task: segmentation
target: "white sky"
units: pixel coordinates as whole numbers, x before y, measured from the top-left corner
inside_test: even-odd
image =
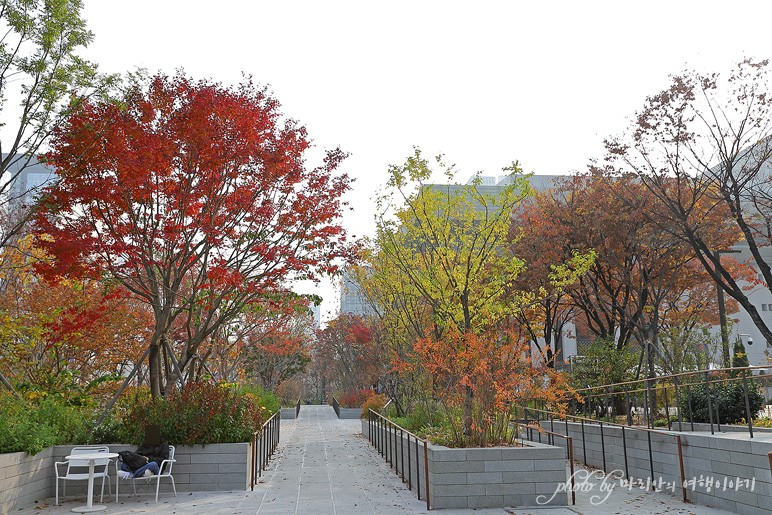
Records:
[[[646,98],[667,86],[669,76],[687,67],[724,72],[743,57],[772,58],[772,1],[571,1],[538,2],[366,1],[133,0],[128,2],[85,0],[84,15],[96,39],[84,54],[100,64],[100,71],[121,73],[140,67],[170,73],[181,67],[194,78],[210,78],[230,85],[239,82],[243,71],[260,84],[268,85],[287,115],[304,123],[319,149],[340,147],[352,154],[342,169],[356,179],[344,223],[354,236],[373,233],[372,195],[385,182],[387,165],[402,163],[416,144],[429,156],[444,151],[447,161],[458,165],[460,182],[479,169],[493,176],[515,159],[528,171],[559,175],[584,168],[590,158],[601,156],[603,138],[621,131]],[[324,319],[334,307],[330,285],[322,285]]]

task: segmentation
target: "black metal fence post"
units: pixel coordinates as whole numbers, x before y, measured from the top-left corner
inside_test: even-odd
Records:
[[[603,468],[604,472],[609,472],[607,471],[606,460],[605,443],[604,436],[603,423],[599,421],[600,429],[601,444],[602,456]]]
[[[687,385],[687,395],[688,405],[689,417],[691,429],[692,433],[694,430],[694,420],[692,408],[692,406],[691,385]]]
[[[651,439],[651,432],[647,430],[648,448],[650,467],[651,477],[652,491],[657,491],[654,485],[655,481],[654,476],[653,457]]]
[[[626,418],[628,427],[632,425],[632,415],[630,402],[629,395],[629,391],[626,387],[625,392],[626,416]]]
[[[626,437],[625,428],[622,424],[621,428],[622,436],[623,449],[625,469],[625,475],[628,480],[630,479],[628,465],[628,461],[626,445]]]
[[[416,436],[415,443],[416,465],[417,472],[416,479],[417,487],[418,499],[421,500],[421,477],[420,470],[419,447],[419,441]]]
[[[405,475],[404,464],[405,466],[404,459],[404,444],[403,446],[404,438],[404,432],[401,427],[400,430],[400,440],[399,438],[400,446],[400,453],[401,471],[401,475],[404,482]]]
[[[408,471],[408,485],[410,490],[412,491],[412,463],[411,458],[410,437],[410,433],[408,433],[407,449]]]

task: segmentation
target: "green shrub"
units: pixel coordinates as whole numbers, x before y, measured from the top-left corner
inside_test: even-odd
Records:
[[[146,388],[133,388],[124,393],[111,413],[99,426],[95,428],[95,416],[102,412],[94,409],[91,401],[74,406],[67,400],[51,396],[33,400],[20,400],[10,395],[0,395],[0,453],[24,451],[34,455],[49,446],[64,444],[119,443],[141,444],[144,437],[144,426],[150,424],[160,424],[163,437],[173,444],[185,445],[250,441],[253,432],[260,428],[261,424],[279,409],[280,402],[277,396],[260,388],[204,383],[191,383],[181,392],[175,392],[167,398],[154,401]]]
[[[669,421],[665,418],[658,418],[653,421],[653,427],[667,427]],[[670,419],[671,426],[673,425],[671,424],[678,422],[678,417],[676,416],[671,416]]]
[[[414,433],[418,434],[428,427],[442,427],[446,425],[446,420],[444,414],[440,412],[430,412],[423,406],[415,406],[411,412],[402,417],[396,417],[396,410],[387,412],[387,416],[395,423]]]
[[[121,431],[124,441],[140,444],[143,438],[145,424],[160,424],[162,436],[171,443],[185,445],[250,441],[252,435],[271,414],[270,409],[261,407],[262,399],[252,392],[243,393],[230,385],[217,385],[204,382],[188,383],[182,392],[175,392],[166,399],[140,399],[121,416]],[[274,395],[271,399],[271,405],[278,406],[278,400]]]
[[[94,414],[91,408],[67,405],[64,400],[48,397],[33,401],[20,400],[8,395],[0,399],[0,453],[19,452],[26,452],[33,455],[50,446],[68,443],[84,443],[89,440]]]
[[[717,422],[716,417],[717,407],[721,423],[736,423],[746,419],[746,413],[742,380],[736,380],[731,382],[711,382],[710,386],[711,392],[711,400],[713,412],[713,423]],[[704,383],[691,387],[691,416],[693,422],[707,423],[710,421],[708,413],[707,388]],[[758,413],[764,403],[764,397],[760,390],[760,386],[749,378],[747,382],[749,403],[752,416]],[[681,412],[684,419],[689,419],[689,408],[688,399],[684,392],[681,396]]]
[[[243,386],[238,390],[241,394],[251,396],[251,398],[256,399],[261,409],[261,413],[265,420],[281,409],[282,402],[279,396],[272,392],[259,387]]]

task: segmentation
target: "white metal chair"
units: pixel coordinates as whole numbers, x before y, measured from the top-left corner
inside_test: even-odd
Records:
[[[55,462],[56,486],[56,499],[55,504],[58,505],[59,480],[63,480],[63,500],[66,496],[66,481],[89,481],[89,460],[72,459],[64,462]],[[100,497],[102,503],[105,479],[107,479],[109,491],[111,492],[111,487],[108,466],[112,460],[108,458],[100,459],[94,461],[94,479],[102,477],[102,483]],[[108,446],[77,446],[72,448],[70,455],[100,453],[110,453]],[[63,468],[66,464],[66,470]]]
[[[118,486],[121,480],[126,481],[131,481],[134,491],[135,496],[136,494],[136,481],[143,480],[147,482],[156,481],[156,494],[155,501],[157,504],[159,493],[161,478],[169,478],[171,481],[175,497],[177,496],[176,487],[172,473],[173,464],[177,461],[174,459],[175,451],[175,447],[170,445],[169,448],[169,458],[163,461],[160,466],[160,474],[147,477],[149,476],[142,476],[135,478],[120,479],[119,473],[121,462],[119,458],[116,462],[116,503],[118,502],[119,488]]]

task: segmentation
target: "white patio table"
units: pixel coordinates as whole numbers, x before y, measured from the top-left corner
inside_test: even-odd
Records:
[[[96,460],[117,458],[119,454],[115,453],[96,452],[92,453],[75,454],[66,456],[65,459],[70,460],[89,460],[89,474],[87,496],[87,504],[84,506],[74,507],[71,511],[78,513],[86,513],[100,511],[107,509],[105,505],[93,505],[94,464]]]

